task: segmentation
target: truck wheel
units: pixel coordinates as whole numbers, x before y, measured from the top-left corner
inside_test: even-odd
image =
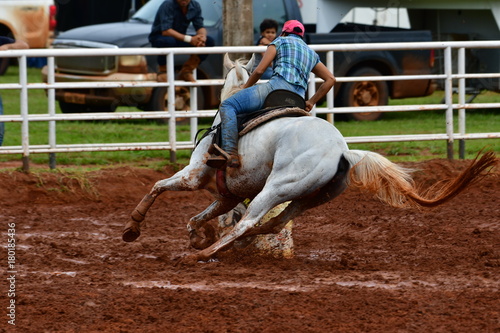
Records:
[[[150,102],[143,108],[147,111],[168,111],[168,87],[158,87],[154,88]],[[185,110],[186,111],[190,109],[190,95],[189,88],[183,87],[176,87],[176,110],[179,111]],[[204,109],[204,96],[202,88],[198,88],[198,109]],[[168,118],[155,119],[161,123],[168,123]],[[182,122],[184,118],[177,118],[177,122]]]
[[[105,112],[115,112],[117,106],[113,104],[109,105],[99,106],[88,105],[82,104],[68,103],[60,101],[59,104],[62,113],[82,113]]]
[[[388,87],[386,82],[382,81],[360,81],[356,82],[350,82],[343,85],[341,96],[341,105],[347,107],[370,106],[387,105],[388,101]],[[349,119],[360,121],[374,121],[379,119],[383,116],[381,112],[367,112],[365,113],[352,113],[347,115]],[[354,71],[350,76],[383,76],[380,72],[374,69],[368,67],[364,67]]]

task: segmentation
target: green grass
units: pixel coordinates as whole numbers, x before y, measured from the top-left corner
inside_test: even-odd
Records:
[[[71,122],[57,122],[57,144],[131,142],[149,142],[168,141],[168,127],[150,120],[127,120],[121,121]],[[373,122],[336,121],[336,125],[345,137],[356,136],[412,134],[445,133],[445,111],[427,111],[425,112],[406,112],[386,113],[382,120]],[[102,152],[58,153],[56,157],[57,165],[95,165],[96,167],[126,163],[149,166],[153,165],[160,166],[169,163],[169,151],[123,151],[121,152]],[[369,150],[379,152],[394,161],[415,161],[434,158],[447,158],[447,145],[445,141],[351,144],[350,148]],[[500,132],[500,124],[497,109],[467,111],[467,133],[488,132]],[[466,158],[472,158],[481,149],[486,146],[500,154],[500,139],[490,139],[486,140],[466,140]],[[29,90],[29,112],[33,114],[48,113],[47,98],[45,92],[40,90]],[[30,144],[48,144],[48,122],[30,122]],[[4,114],[19,114],[19,90],[2,90],[1,94],[4,104]],[[21,123],[6,123],[6,134],[4,140],[5,146],[21,145]],[[428,97],[389,101],[391,105],[412,104],[439,104],[443,97],[443,92],[439,91]],[[485,91],[475,99],[474,103],[500,102],[500,94]],[[0,83],[18,82],[18,68],[12,65],[6,74],[0,77]],[[177,140],[189,140],[189,126],[178,126]],[[48,164],[48,156],[44,154],[31,154],[30,159],[33,163]],[[41,82],[40,70],[30,68],[28,82]],[[190,151],[177,151],[178,163],[184,164],[188,162]],[[21,160],[21,155],[0,155],[0,162]],[[119,108],[117,112],[126,112],[135,108]],[[458,141],[454,147],[456,157],[458,157]],[[60,113],[58,105],[56,112]],[[205,124],[211,123],[206,119]],[[454,130],[457,132],[457,123]]]
[[[422,112],[401,112],[385,113],[380,121],[372,122],[337,122],[336,126],[346,137],[353,136],[388,135],[417,134],[446,134],[445,121],[445,111],[424,111]],[[375,151],[388,157],[393,161],[416,161],[435,158],[447,158],[447,141],[409,141],[407,142],[373,143],[367,144],[351,144],[351,148]],[[466,122],[466,133],[500,132],[500,121],[498,110],[494,109],[480,109],[467,111]],[[473,158],[482,148],[486,147],[500,154],[500,139],[475,139],[477,140],[466,140],[465,147],[466,158]],[[438,91],[428,97],[391,100],[389,105],[409,105],[440,104],[444,95],[444,91]],[[484,92],[475,99],[472,103],[500,103],[500,94],[492,92]],[[454,132],[458,133],[458,111],[454,110]],[[459,142],[454,143],[454,155],[457,159]]]

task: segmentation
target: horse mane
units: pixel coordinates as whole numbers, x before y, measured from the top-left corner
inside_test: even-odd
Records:
[[[239,58],[233,62],[233,67],[229,69],[226,78],[225,83],[221,91],[221,101],[223,101],[236,93],[241,90],[242,90],[241,85],[245,83],[248,78],[248,74],[243,66],[243,65],[247,63],[247,60],[243,58]]]

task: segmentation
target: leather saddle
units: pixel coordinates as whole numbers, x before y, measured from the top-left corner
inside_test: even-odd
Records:
[[[242,115],[237,116],[238,129],[240,137],[261,125],[271,120],[282,117],[299,116],[307,116],[311,115],[305,110],[305,100],[300,95],[287,90],[279,89],[271,92],[266,98],[264,102],[263,109]],[[214,136],[213,143],[220,147],[221,142],[220,125],[216,129],[216,133]]]
[[[287,90],[279,89],[271,92],[266,98],[264,102],[263,109],[246,114],[238,116],[238,127],[239,131],[243,130],[248,123],[252,120],[261,116],[273,110],[279,109],[294,108],[302,109],[305,113],[305,100],[299,95],[293,92]],[[263,123],[272,119],[279,117],[280,116],[276,115],[260,123]]]

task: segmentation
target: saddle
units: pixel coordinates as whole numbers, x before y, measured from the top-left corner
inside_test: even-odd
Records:
[[[249,113],[237,116],[237,122],[239,134],[240,137],[263,124],[276,118],[285,117],[310,116],[309,112],[305,111],[305,100],[300,95],[287,90],[279,89],[272,92],[265,98],[263,109]],[[221,141],[220,124],[216,129],[212,144],[219,146],[221,145]],[[214,151],[211,149],[210,153],[215,153],[217,156],[220,152],[220,148]]]
[[[237,117],[238,128],[240,137],[261,125],[271,120],[282,117],[299,116],[311,116],[305,109],[305,101],[300,95],[286,90],[275,90],[268,95],[265,100],[263,109],[248,114],[242,115]],[[228,189],[226,185],[226,180],[225,161],[229,161],[230,157],[225,151],[220,148],[221,137],[220,124],[215,128],[215,134],[211,145],[208,150],[208,154],[213,154],[220,157],[221,160],[220,165],[208,165],[217,169],[216,174],[216,184],[218,191],[223,197],[236,198]]]

